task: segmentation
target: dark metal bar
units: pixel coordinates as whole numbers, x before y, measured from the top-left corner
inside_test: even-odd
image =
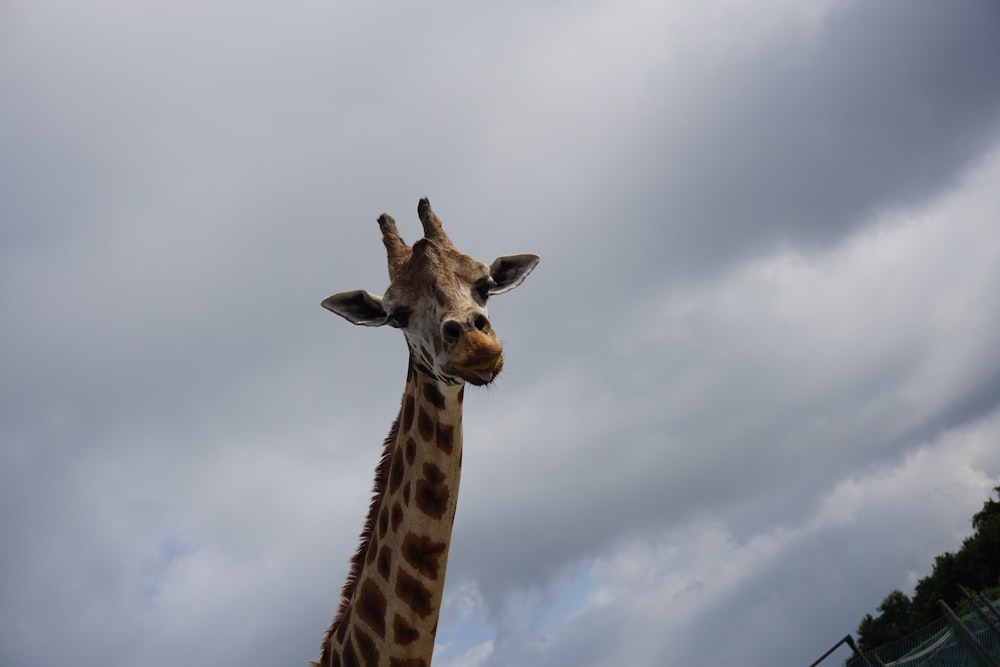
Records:
[[[993,603],[989,598],[984,595],[980,596],[984,602],[991,611],[998,621],[1000,621],[1000,611]]]
[[[846,641],[854,653],[859,657],[866,667],[873,667],[868,659],[859,649],[856,645],[851,635],[847,635]],[[875,655],[871,656],[878,662],[879,666],[884,667],[880,659]]]
[[[1000,637],[1000,627],[990,618],[984,613],[980,607],[979,596],[966,590],[960,583],[958,586],[963,594],[971,603],[976,614]]]
[[[852,650],[861,660],[865,667],[873,667],[864,654],[859,650],[850,634],[848,634],[833,646],[816,661],[808,667],[815,667],[818,665],[843,644],[847,643]]]
[[[1000,663],[989,654],[985,648],[943,600],[939,599],[937,603],[952,624],[953,628],[957,629],[962,637],[966,640],[967,644],[972,647],[988,667],[1000,667]]]

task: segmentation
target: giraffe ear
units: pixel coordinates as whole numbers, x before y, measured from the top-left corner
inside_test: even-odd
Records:
[[[362,290],[356,290],[332,295],[323,300],[321,306],[343,317],[354,324],[368,326],[381,326],[387,323],[387,314],[382,305],[382,298]]]
[[[516,255],[502,256],[494,260],[490,267],[490,274],[496,284],[489,289],[489,295],[502,294],[513,289],[522,283],[529,273],[533,270],[540,260],[539,256],[532,254],[520,254]]]

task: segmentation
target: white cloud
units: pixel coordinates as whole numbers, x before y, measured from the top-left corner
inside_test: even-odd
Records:
[[[489,640],[451,659],[441,662],[446,667],[483,667],[493,652],[494,642]]]
[[[695,519],[677,527],[651,531],[610,545],[589,571],[594,587],[588,610],[574,614],[553,629],[548,643],[533,642],[539,651],[531,664],[562,664],[572,652],[572,638],[596,634],[602,650],[575,665],[656,664],[672,660],[710,665],[765,664],[769,660],[795,664],[817,657],[827,646],[846,633],[894,587],[908,589],[915,583],[914,572],[929,574],[933,554],[954,549],[971,530],[969,518],[1000,481],[1000,453],[993,444],[1000,435],[1000,410],[979,421],[921,446],[902,461],[838,482],[799,523],[758,523],[748,536],[731,513],[711,520]],[[785,639],[790,633],[808,639],[790,644]],[[530,638],[515,636],[510,642],[531,642]],[[799,575],[812,577],[807,584]]]

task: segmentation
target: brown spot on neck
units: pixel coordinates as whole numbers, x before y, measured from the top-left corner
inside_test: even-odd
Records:
[[[357,611],[357,617],[370,627],[373,632],[379,637],[384,637],[386,629],[386,618],[387,599],[380,589],[369,578],[363,582],[360,590],[356,607]]]
[[[428,537],[409,532],[402,541],[401,553],[404,559],[419,573],[432,580],[438,579],[441,559],[447,552],[448,546],[446,542],[438,542]]]
[[[453,451],[454,445],[454,427],[443,423],[439,423],[436,428],[435,437],[435,441],[438,448],[443,452],[450,455]]]
[[[415,501],[418,508],[432,518],[439,519],[443,517],[447,509],[450,498],[450,490],[445,481],[445,476],[439,467],[427,461],[423,466],[424,477],[417,481]]]
[[[412,611],[422,618],[427,618],[434,610],[432,603],[432,593],[421,581],[403,570],[399,570],[397,574],[395,592],[399,599],[403,601]]]
[[[420,438],[423,442],[429,442],[433,436],[434,432],[434,422],[429,414],[422,405],[418,407],[417,422],[417,427]]]
[[[390,657],[389,667],[428,667],[428,664],[426,660],[422,658],[400,658]]]
[[[378,667],[380,655],[375,643],[369,635],[356,626],[353,629],[354,640],[363,663],[364,667]]]
[[[407,433],[411,430],[415,413],[415,396],[408,394],[404,396],[401,413],[401,430],[403,433]]]
[[[384,580],[388,581],[391,575],[392,553],[388,546],[382,546],[378,553],[377,566],[377,570]]]
[[[351,642],[345,642],[343,648],[343,663],[344,667],[361,667],[356,653]]]
[[[346,630],[350,622],[351,614],[350,608],[348,607],[343,614],[336,632],[337,639],[342,642],[344,641]]]
[[[407,645],[418,639],[420,635],[419,631],[411,625],[404,619],[400,615],[395,615],[393,622],[393,636],[396,643],[402,645]]]
[[[398,451],[394,454],[391,466],[388,490],[390,494],[395,494],[404,478],[404,463],[402,453]]]
[[[443,395],[435,384],[431,382],[425,382],[423,386],[423,396],[429,403],[439,410],[443,410],[445,406],[445,399]]]
[[[393,532],[398,531],[403,520],[404,514],[403,507],[399,502],[395,502],[392,508],[390,518]]]

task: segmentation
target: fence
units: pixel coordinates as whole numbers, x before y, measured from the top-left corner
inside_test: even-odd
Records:
[[[817,665],[842,643],[847,642],[857,654],[846,661],[845,667],[1000,667],[1000,587],[977,594],[968,593],[962,588],[965,598],[953,612],[943,601],[938,601],[944,616],[906,637],[862,654],[858,652],[850,636],[846,637],[812,666]]]

